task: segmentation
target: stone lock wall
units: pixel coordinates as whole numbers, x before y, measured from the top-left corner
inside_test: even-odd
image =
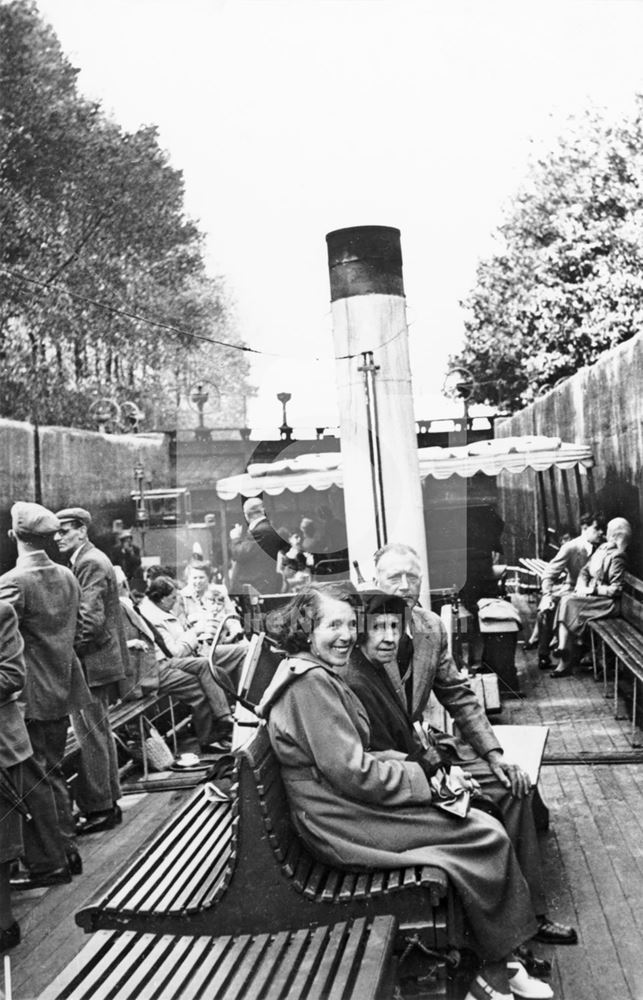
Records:
[[[94,432],[58,427],[40,427],[37,432],[31,424],[0,419],[0,571],[4,571],[15,563],[15,547],[7,538],[11,505],[18,500],[32,501],[38,499],[46,506],[54,510],[73,505],[83,506],[91,511],[94,519],[92,530],[94,537],[109,534],[113,518],[122,517],[126,523],[132,524],[134,513],[130,493],[136,486],[133,473],[134,467],[139,461],[145,471],[146,486],[168,486],[171,475],[168,445],[165,434],[124,435],[106,435]]]

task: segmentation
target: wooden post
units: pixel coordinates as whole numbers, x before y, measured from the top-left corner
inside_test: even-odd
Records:
[[[556,529],[557,539],[560,537],[561,522],[557,491],[556,487],[554,466],[551,466],[548,471],[551,492],[553,512]]]
[[[398,541],[415,547],[420,556],[423,573],[422,604],[429,608],[429,572],[412,391],[399,230],[388,227],[366,226],[335,231],[327,235],[340,426],[345,508],[350,562],[357,561],[365,580],[370,580],[374,572],[373,556],[379,544]]]
[[[539,557],[547,557],[546,547],[549,525],[544,475],[541,470],[536,473],[538,484],[538,490],[541,502],[542,518],[542,536],[544,543],[539,536],[536,540],[536,552]]]
[[[577,494],[578,494],[579,516],[585,512],[586,510],[584,495],[583,491],[582,478],[579,465],[578,464],[574,466],[574,471]]]
[[[568,478],[567,471],[566,469],[559,469],[563,487],[568,523],[568,529],[573,537],[576,534],[575,527],[577,527],[574,515]]]
[[[220,526],[222,551],[224,583],[228,588],[230,584],[230,567],[228,537],[227,518],[226,504],[224,500],[219,500]]]

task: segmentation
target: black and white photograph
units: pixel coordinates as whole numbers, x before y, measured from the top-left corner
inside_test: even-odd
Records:
[[[643,1],[633,0],[0,0],[0,1000],[643,1000]]]

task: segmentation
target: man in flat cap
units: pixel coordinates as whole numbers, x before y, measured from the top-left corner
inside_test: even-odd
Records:
[[[118,684],[125,676],[128,655],[119,602],[118,588],[113,566],[107,556],[89,541],[87,532],[92,518],[85,508],[73,507],[56,512],[61,525],[54,536],[60,553],[67,558],[81,589],[79,624],[76,637],[76,651],[81,661],[91,695],[90,703],[80,711],[72,712],[72,723],[81,751],[76,796],[78,807],[82,815],[77,827],[79,834],[93,833],[112,828],[122,820],[117,801],[121,794],[118,772],[116,748],[109,720],[108,707],[119,698]]]
[[[12,888],[30,888],[70,881],[70,874],[81,874],[82,864],[76,846],[70,799],[62,768],[70,711],[83,705],[89,694],[74,647],[80,600],[80,587],[70,570],[53,562],[44,550],[60,526],[54,514],[37,503],[17,502],[11,509],[12,528],[8,534],[17,544],[18,556],[15,568],[0,576],[0,599],[9,602],[16,612],[24,646],[26,682],[20,699],[24,707],[26,725],[34,755],[23,764],[26,800],[34,821],[25,825],[24,838],[26,871],[11,879]]]

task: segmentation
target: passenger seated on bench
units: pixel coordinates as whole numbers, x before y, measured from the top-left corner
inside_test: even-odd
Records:
[[[409,612],[403,598],[375,590],[360,593],[364,614],[356,644],[342,677],[360,700],[367,714],[370,730],[370,751],[396,750],[411,755],[424,750],[437,766],[462,765],[480,787],[473,797],[473,803],[501,819],[510,838],[531,893],[532,904],[540,924],[553,925],[545,913],[545,897],[542,879],[542,862],[534,820],[531,793],[513,795],[512,789],[504,786],[493,773],[488,763],[469,745],[457,737],[449,736],[430,727],[414,726],[406,706],[398,696],[389,675],[397,673],[397,653]],[[497,746],[497,741],[492,732],[488,741]],[[481,728],[489,728],[486,719]],[[530,781],[525,774],[524,786]]]
[[[552,667],[550,659],[550,647],[554,632],[554,618],[559,599],[565,594],[574,590],[581,570],[588,562],[594,550],[604,539],[605,521],[602,516],[587,512],[580,517],[580,535],[564,542],[555,556],[547,566],[543,575],[541,586],[542,594],[537,613],[537,635],[530,638],[529,646],[535,645],[537,640],[540,668],[544,670]]]
[[[185,630],[172,610],[176,599],[176,584],[168,577],[157,577],[150,585],[136,612],[154,636],[156,657],[160,667],[161,691],[175,694],[180,700],[186,673],[196,678],[207,701],[207,707],[201,703],[198,708],[192,703],[194,725],[202,751],[228,749],[232,733],[232,716],[224,688],[236,689],[247,646],[246,642],[217,647],[214,657],[215,671],[221,672],[223,685],[219,685],[210,671],[207,657],[200,653],[201,643],[212,638],[213,627],[200,626]]]
[[[503,752],[478,700],[449,652],[446,630],[439,616],[418,606],[421,583],[420,559],[412,547],[401,543],[389,543],[374,554],[377,585],[384,592],[402,597],[407,607],[404,633],[401,637],[397,658],[387,664],[386,672],[397,703],[406,710],[411,723],[422,722],[432,692],[453,719],[463,739],[454,739],[434,731],[429,737],[447,750],[454,763],[461,762],[473,769],[485,795],[494,800],[502,812],[503,820],[513,844],[518,846],[520,863],[532,893],[532,902],[539,921],[536,940],[552,944],[576,944],[577,936],[573,928],[553,922],[545,914],[545,899],[542,887],[540,854],[530,801],[522,800],[530,791],[529,777],[519,767],[504,759]]]
[[[368,719],[360,702],[344,682],[344,673],[356,639],[359,596],[349,582],[313,586],[295,597],[283,611],[278,638],[287,655],[261,701],[260,713],[267,721],[270,742],[279,761],[295,827],[313,853],[326,862],[345,868],[395,868],[412,865],[433,865],[445,869],[461,898],[482,968],[466,1000],[511,1000],[509,972],[533,984],[521,966],[506,967],[512,951],[535,933],[537,924],[531,905],[529,891],[506,832],[497,820],[474,808],[462,819],[432,807],[431,764],[421,753],[408,754],[394,750],[371,752]],[[536,997],[552,997],[550,989],[539,983],[542,990],[525,994]]]
[[[587,622],[614,615],[618,613],[625,571],[625,554],[632,537],[632,528],[625,518],[617,517],[607,523],[607,541],[599,546],[579,574],[574,594],[562,596],[558,607],[555,622],[558,634],[558,647],[553,654],[559,657],[561,662],[551,676],[555,678],[569,676],[577,662]]]
[[[212,583],[213,571],[209,563],[202,562],[189,565],[186,572],[187,582],[186,586],[178,592],[182,609],[181,615],[176,615],[187,628],[203,625],[208,633],[216,631],[217,627],[224,617],[234,615],[234,618],[229,617],[219,643],[244,641],[244,634],[240,619],[224,585]]]

